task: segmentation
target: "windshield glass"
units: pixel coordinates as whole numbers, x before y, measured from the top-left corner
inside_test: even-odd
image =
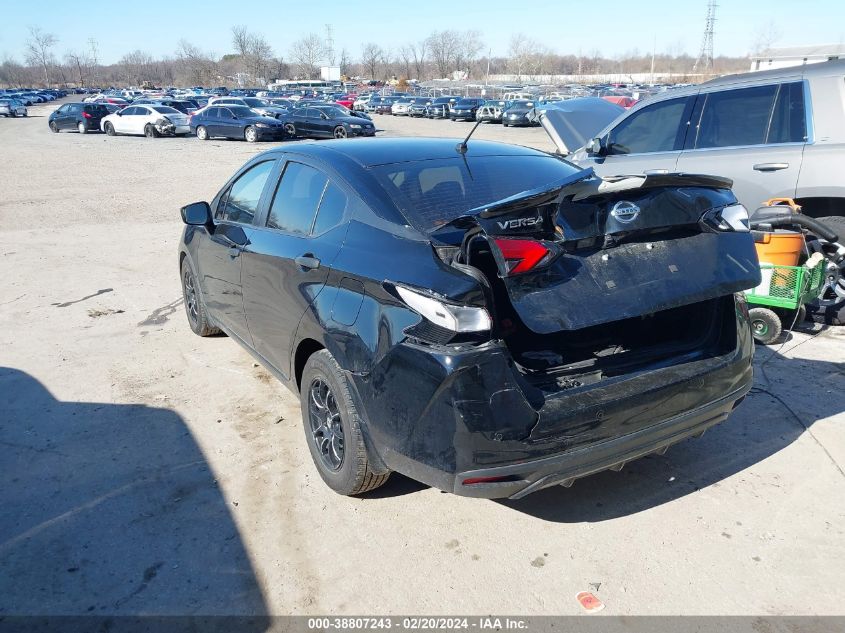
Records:
[[[250,107],[265,107],[269,105],[268,102],[258,98],[244,98],[243,101]]]
[[[580,170],[575,166],[555,157],[538,155],[465,157],[456,155],[454,158],[386,164],[372,167],[372,171],[411,224],[424,231],[430,231],[461,216],[469,210],[527,191],[559,182]]]

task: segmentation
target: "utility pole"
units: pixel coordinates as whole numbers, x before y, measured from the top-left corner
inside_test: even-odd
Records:
[[[493,49],[488,49],[486,78],[485,85],[485,86],[489,86],[490,66],[492,50]]]
[[[98,71],[98,45],[97,41],[93,37],[89,37],[88,42],[91,58],[91,65],[94,77],[94,84],[99,84]]]
[[[654,73],[655,65],[656,38],[656,34],[653,38],[653,46],[651,60],[651,83],[654,84],[655,82],[655,77]]]
[[[717,5],[715,0],[708,0],[704,31],[701,48],[697,59],[693,67],[694,74],[700,67],[702,71],[712,71],[714,54],[714,41],[713,43],[715,16]]]

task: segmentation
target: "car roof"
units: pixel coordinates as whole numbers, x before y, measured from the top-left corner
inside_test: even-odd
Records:
[[[365,139],[346,139],[340,142],[329,141],[324,143],[299,144],[293,149],[285,147],[272,150],[268,153],[295,153],[329,161],[339,156],[344,156],[365,168],[377,165],[405,162],[460,157],[455,147],[462,139],[434,138],[367,138]],[[546,152],[512,144],[479,140],[469,140],[466,156],[548,156]]]

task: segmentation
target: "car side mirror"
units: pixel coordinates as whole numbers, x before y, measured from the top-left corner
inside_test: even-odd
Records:
[[[606,138],[602,137],[597,137],[590,140],[586,147],[587,155],[600,156],[607,154],[607,145]]]
[[[202,201],[189,204],[181,208],[181,214],[183,222],[188,225],[200,226],[212,224],[210,205],[206,202]]]

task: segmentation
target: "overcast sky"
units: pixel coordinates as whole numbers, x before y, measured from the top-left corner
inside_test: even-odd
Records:
[[[287,58],[290,43],[310,31],[325,36],[325,24],[332,24],[336,51],[346,48],[352,60],[358,60],[363,42],[373,41],[391,50],[424,38],[430,31],[448,29],[476,29],[481,32],[485,48],[495,55],[506,55],[511,34],[521,31],[559,53],[588,54],[596,49],[606,56],[618,56],[634,49],[649,53],[656,42],[657,52],[686,52],[695,57],[701,44],[707,0],[598,0],[591,2],[532,0],[411,1],[353,0],[273,0],[269,2],[221,0],[182,1],[148,0],[133,3],[121,0],[72,2],[55,0],[20,2],[6,1],[0,22],[0,55],[12,55],[22,61],[29,26],[37,26],[59,38],[55,53],[87,49],[91,37],[97,42],[100,63],[114,63],[124,54],[137,48],[158,57],[173,54],[181,37],[218,56],[232,51],[231,26],[241,24],[264,35],[278,53]],[[781,34],[775,45],[836,44],[845,40],[845,0],[721,0],[717,9],[714,54],[736,56],[748,54],[758,34],[771,26]]]

